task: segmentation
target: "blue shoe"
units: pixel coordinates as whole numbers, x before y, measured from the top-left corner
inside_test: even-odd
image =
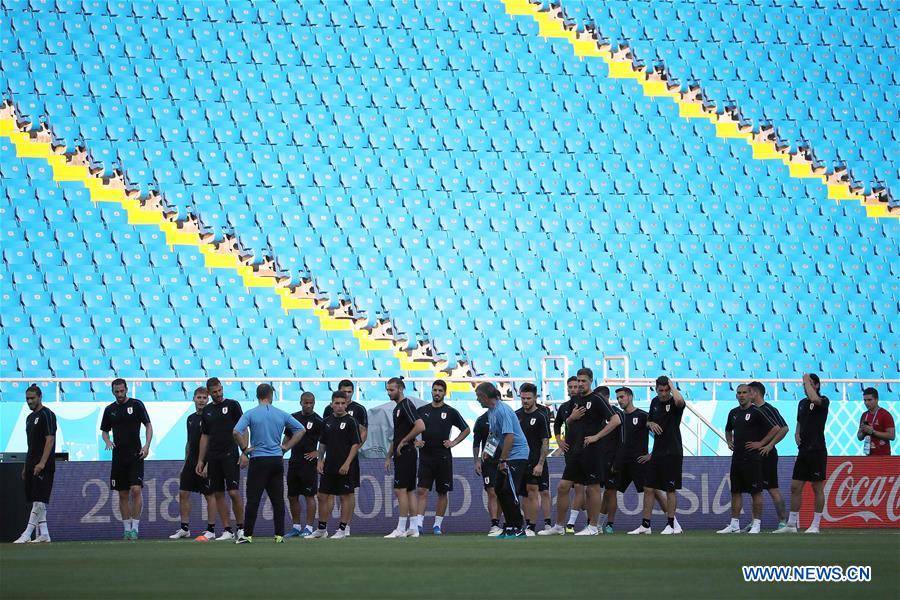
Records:
[[[526,531],[523,529],[515,529],[511,532],[512,533],[506,537],[510,538],[524,538],[528,537]]]
[[[614,534],[614,529],[611,525],[607,524],[604,528],[604,534]]]
[[[295,528],[293,528],[282,537],[287,538],[303,537],[303,534]]]
[[[304,538],[308,537],[308,536],[312,535],[314,529],[307,527],[300,531],[299,533],[299,537]]]
[[[434,526],[433,529],[433,534],[438,536],[442,535],[442,531],[440,527],[438,526]]]

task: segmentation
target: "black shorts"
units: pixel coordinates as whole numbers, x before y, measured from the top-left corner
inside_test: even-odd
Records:
[[[25,468],[24,487],[25,491],[26,501],[30,503],[36,502],[49,503],[53,485],[55,473],[55,462],[50,460],[38,476],[34,476],[34,464],[26,463]]]
[[[603,455],[603,477],[601,481],[601,486],[606,489],[610,490],[615,489],[616,483],[615,474],[616,470],[615,459],[615,452],[605,452]]]
[[[760,493],[763,489],[762,461],[758,458],[754,459],[736,459],[732,458],[730,473],[731,485],[731,490],[733,494],[755,494]]]
[[[778,473],[778,456],[777,451],[773,449],[769,454],[762,457],[762,471],[763,489],[769,490],[779,488]]]
[[[350,478],[353,488],[356,489],[360,487],[361,478],[361,474],[359,458],[358,455],[351,464],[348,474]]]
[[[405,489],[410,492],[416,488],[416,481],[418,454],[415,448],[409,446],[393,457],[394,474],[393,485],[393,489]]]
[[[354,493],[353,481],[350,474],[345,475],[341,475],[337,473],[323,473],[319,479],[318,488],[319,493],[330,495],[336,495],[340,496]]]
[[[536,465],[530,464],[527,466],[526,473],[524,478],[526,486],[537,486],[539,491],[549,490],[549,465],[545,460],[541,476],[534,476],[532,473]]]
[[[210,492],[223,492],[227,490],[237,490],[240,486],[240,469],[237,455],[227,455],[222,457],[210,458],[207,463],[207,475]]]
[[[288,497],[296,497],[300,496],[309,497],[315,496],[317,491],[318,483],[317,462],[303,460],[299,462],[295,461],[289,462],[287,474],[287,493]]]
[[[143,487],[144,467],[144,460],[136,454],[132,456],[123,458],[114,456],[111,464],[110,483],[111,489],[119,491],[129,490],[133,485]]]
[[[652,456],[647,464],[647,476],[644,485],[649,488],[662,490],[668,492],[672,492],[682,488],[682,467],[683,457],[680,455],[667,455],[659,457]]]
[[[561,479],[584,485],[598,485],[602,483],[604,476],[605,466],[604,462],[605,458],[602,452],[589,448],[575,454],[571,452],[566,455],[566,459],[565,470]]]
[[[647,474],[647,464],[642,464],[637,461],[637,458],[623,460],[624,461],[615,465],[614,474],[615,480],[614,489],[623,493],[626,491],[629,485],[633,484],[636,491],[639,493],[643,492]]]
[[[440,494],[446,493],[453,490],[453,464],[451,456],[432,456],[421,452],[419,456],[418,475],[418,487],[424,489],[431,490],[433,486],[435,491]]]
[[[482,476],[485,490],[493,489],[496,483],[497,477],[497,463],[493,460],[482,460]]]
[[[195,468],[196,464],[186,463],[183,468],[180,474],[179,485],[179,490],[206,495],[210,494],[208,479],[197,475]]]
[[[792,478],[794,480],[812,482],[822,481],[826,478],[827,456],[827,450],[800,450],[794,464]]]

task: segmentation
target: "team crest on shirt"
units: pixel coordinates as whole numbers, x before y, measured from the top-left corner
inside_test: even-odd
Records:
[[[349,410],[347,411],[350,416],[354,416],[354,412],[351,410]]]
[[[341,430],[345,429],[346,423],[347,422],[341,422],[340,424],[340,428]]]
[[[669,404],[667,404],[666,407],[666,412],[670,412],[671,405]]]
[[[809,410],[811,411],[814,410],[814,403],[811,402],[809,406]]]
[[[131,415],[132,413],[133,415],[133,407],[128,407],[127,410],[127,414]]]
[[[532,417],[530,421],[530,425],[534,426],[536,422],[536,418]]]
[[[222,412],[223,416],[224,415],[228,413],[228,407],[223,407]]]
[[[638,421],[639,421],[638,417],[634,417],[633,420],[633,425],[638,425]]]
[[[590,402],[587,402],[585,407],[586,409],[590,409],[592,404],[592,402],[588,401]]]
[[[308,422],[306,426],[307,430],[308,429],[312,428],[313,424],[312,422]]]
[[[400,415],[400,410],[398,409],[397,408],[395,415],[398,419]]]
[[[749,421],[751,416],[749,413],[745,415],[745,421]]]
[[[445,420],[447,415],[447,413],[446,412],[442,412],[441,415],[441,419]]]
[[[39,417],[35,417],[34,421],[34,425],[37,425],[39,421]]]

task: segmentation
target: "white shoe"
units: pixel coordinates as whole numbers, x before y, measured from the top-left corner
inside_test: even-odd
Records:
[[[661,535],[675,535],[676,533],[675,529],[671,526],[667,525],[661,533]]]
[[[333,539],[341,539],[345,538],[350,537],[350,532],[346,529],[343,530],[339,529],[330,537]]]
[[[682,534],[683,532],[684,531],[676,519],[674,522],[674,534]]]
[[[169,536],[169,539],[175,540],[176,539],[180,539],[192,537],[191,536],[190,532],[182,529],[178,529],[174,534]]]
[[[406,531],[398,528],[394,530],[388,534],[384,536],[384,539],[406,538]]]
[[[504,530],[500,527],[498,526],[492,526],[489,531],[487,535],[489,537],[497,537],[502,534]]]
[[[327,530],[321,529],[317,529],[305,539],[324,539],[329,537]]]
[[[772,531],[773,534],[794,533],[797,533],[798,531],[796,526],[787,525],[782,528]]]
[[[12,543],[16,544],[20,544],[27,543],[31,541],[31,535],[27,535],[24,533]]]
[[[751,527],[747,533],[750,534],[759,534],[760,532],[760,527],[756,526],[751,526]]]
[[[628,532],[628,535],[649,535],[653,532],[650,527],[645,527],[642,525],[637,528],[633,530]]]
[[[543,531],[548,531],[552,529],[553,528],[551,525],[547,525],[545,524],[542,530]]]
[[[818,526],[811,526],[803,533],[810,534],[819,534],[820,530]]]
[[[49,535],[39,535],[29,542],[30,543],[50,543],[51,539]]]
[[[557,524],[551,527],[547,528],[537,533],[539,536],[560,535],[565,535],[565,527],[561,525]]]
[[[730,524],[722,529],[715,532],[718,534],[730,534],[741,533],[741,529],[739,525]],[[672,532],[674,534],[674,527]]]
[[[414,525],[414,526],[408,528],[405,533],[405,537],[409,537],[416,538],[420,537],[418,526]]]
[[[216,537],[214,533],[210,531],[205,531],[202,535],[197,537],[203,537],[207,539],[205,540],[211,541],[215,541]]]
[[[219,537],[215,538],[215,541],[234,541],[235,537],[235,535],[231,532],[227,531],[223,531],[223,532]]]
[[[526,527],[525,532],[526,537],[534,537],[536,536],[536,532],[533,530],[529,528],[527,528]]]
[[[595,536],[599,534],[597,527],[590,525],[588,525],[583,529],[573,535],[580,536]]]

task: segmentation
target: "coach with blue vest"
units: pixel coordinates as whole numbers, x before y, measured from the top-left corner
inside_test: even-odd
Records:
[[[267,493],[273,508],[276,543],[282,543],[284,532],[284,476],[283,455],[302,439],[306,429],[294,417],[272,405],[274,390],[270,384],[260,384],[257,389],[258,406],[243,414],[233,430],[233,438],[241,448],[241,465],[245,466],[249,460],[247,483],[247,496],[244,535],[238,537],[236,543],[250,543],[263,492]],[[291,437],[282,445],[281,440],[285,429],[291,430]],[[250,433],[250,443],[244,447],[244,435],[249,427]]]
[[[498,474],[495,486],[496,493],[506,521],[506,529],[499,537],[525,537],[523,518],[518,497],[527,468],[529,453],[529,446],[514,410],[501,401],[501,394],[492,383],[481,383],[476,388],[476,397],[483,408],[487,408],[490,431],[488,441],[484,449],[484,458],[494,458],[498,467]]]

